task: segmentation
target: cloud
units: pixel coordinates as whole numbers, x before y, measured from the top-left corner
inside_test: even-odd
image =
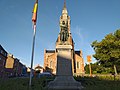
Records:
[[[90,42],[88,41],[89,39],[87,35],[83,33],[86,33],[84,32],[85,30],[85,29],[78,26],[77,26],[73,28],[71,28],[71,30],[72,36],[74,40],[75,44],[75,51],[77,49],[81,49],[83,53],[84,62],[86,63],[87,62],[86,59],[87,55],[93,55],[94,53],[94,51],[90,45]],[[92,62],[95,62],[95,60],[92,56]]]
[[[85,42],[84,41],[84,37],[82,33],[83,29],[78,26],[77,26],[74,28],[75,27],[71,28],[71,30],[72,36],[74,40],[76,46],[77,45],[78,47],[78,45],[83,46]]]

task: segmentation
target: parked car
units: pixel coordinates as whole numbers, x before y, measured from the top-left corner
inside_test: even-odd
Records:
[[[50,73],[48,72],[44,72],[39,74],[39,78],[44,77],[50,77],[54,76]]]

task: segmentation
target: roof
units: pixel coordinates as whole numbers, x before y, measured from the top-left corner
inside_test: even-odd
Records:
[[[7,51],[3,48],[1,44],[0,45],[0,49],[1,49],[5,52],[7,53]]]
[[[46,50],[46,53],[55,53],[55,50]]]
[[[75,51],[75,55],[76,54],[80,56],[80,51]]]
[[[42,67],[38,65],[38,66],[35,67],[35,69],[39,68],[43,69],[43,67]]]

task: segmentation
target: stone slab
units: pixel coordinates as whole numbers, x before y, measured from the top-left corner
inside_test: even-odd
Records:
[[[71,76],[57,76],[54,81],[50,82],[48,86],[48,89],[46,90],[80,90],[84,87],[82,87],[80,82],[75,81],[73,77]]]

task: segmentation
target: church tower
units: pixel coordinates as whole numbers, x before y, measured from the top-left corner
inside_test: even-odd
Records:
[[[56,41],[56,45],[55,50],[49,50],[45,49],[44,52],[44,67],[45,71],[49,71],[53,73],[54,74],[56,74],[57,68],[57,56],[58,52],[57,50],[59,49],[56,49],[60,46],[66,46],[70,45],[71,47],[71,57],[72,67],[72,71],[73,75],[79,75],[84,74],[84,61],[82,57],[82,51],[80,50],[74,50],[74,41],[73,41],[70,29],[71,24],[70,15],[69,17],[66,5],[66,0],[64,0],[64,3],[61,16],[60,15],[59,25],[60,29],[58,37]]]
[[[66,6],[66,1],[64,1],[64,7],[63,5],[62,16],[61,14],[59,23],[60,29],[60,33],[59,33],[57,41],[56,40],[56,45],[61,44],[69,44],[73,46],[74,49],[74,43],[71,35],[70,28],[70,15],[69,17],[68,12]]]

